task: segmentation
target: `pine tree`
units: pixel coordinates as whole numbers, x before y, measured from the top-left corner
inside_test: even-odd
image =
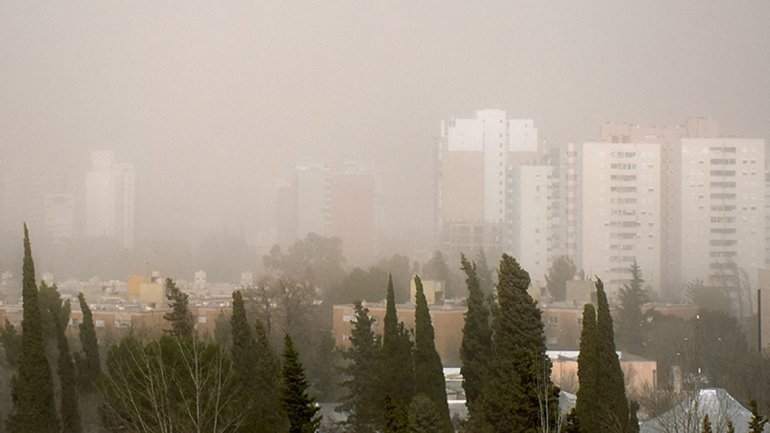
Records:
[[[18,365],[18,361],[21,339],[14,326],[13,326],[6,317],[4,327],[0,333],[0,341],[2,344],[6,354],[6,358],[10,366],[14,368]]]
[[[558,390],[550,381],[551,363],[546,354],[544,331],[540,310],[527,291],[530,281],[528,273],[510,256],[504,254],[499,265],[497,290],[499,306],[493,317],[493,356],[483,398],[486,416],[496,432],[521,431],[544,428],[555,429],[558,424]]]
[[[368,309],[364,307],[360,301],[356,301],[354,305],[355,317],[350,339],[350,348],[343,354],[349,364],[342,370],[345,378],[342,384],[347,390],[347,394],[341,399],[341,405],[335,409],[347,413],[347,425],[354,431],[358,433],[367,433],[374,432],[379,424],[382,403],[377,390],[379,370],[378,366],[379,352],[379,342],[372,330],[372,319],[369,315]]]
[[[283,385],[282,402],[289,421],[289,433],[315,433],[321,423],[321,417],[318,413],[320,409],[308,394],[308,384],[306,380],[303,367],[299,359],[299,355],[294,347],[291,337],[286,334],[284,342],[283,365],[282,369]]]
[[[267,336],[259,323],[255,327],[259,340],[255,339],[247,320],[243,298],[241,291],[234,291],[232,295],[233,299],[231,320],[232,338],[233,343],[231,347],[234,376],[234,382],[236,386],[234,393],[242,409],[244,420],[239,431],[265,433],[280,431],[286,422],[285,417],[280,405],[280,394],[279,385],[276,381],[280,371],[277,360],[267,340]]]
[[[413,400],[410,406],[409,415],[409,433],[442,433],[442,420],[435,402],[430,398],[424,394],[418,394]]]
[[[62,427],[62,432],[73,433],[78,433],[82,431],[81,421],[78,402],[77,378],[68,340],[61,322],[64,318],[59,316],[61,311],[69,311],[69,300],[67,300],[65,308],[55,309],[51,310],[51,316],[57,328],[58,370],[61,388],[60,397],[60,408]]]
[[[617,340],[619,349],[636,354],[640,354],[644,353],[644,343],[643,323],[642,306],[647,300],[647,295],[642,286],[643,282],[641,269],[635,261],[630,268],[632,276],[630,283],[624,285],[619,292],[620,298],[620,306],[618,312]]]
[[[703,419],[702,422],[702,426],[701,433],[712,433],[712,427],[708,414],[705,414]]]
[[[600,383],[597,399],[603,407],[598,420],[601,428],[608,429],[612,431],[624,431],[628,423],[629,415],[628,401],[625,393],[624,378],[620,365],[615,346],[612,320],[606,295],[601,279],[597,279],[596,285],[597,293],[597,357],[599,372]]]
[[[167,278],[165,284],[166,295],[171,311],[164,314],[163,318],[171,324],[171,329],[166,332],[175,337],[193,339],[194,331],[194,318],[189,309],[189,296],[178,288],[172,279]]]
[[[382,363],[381,380],[382,385],[380,391],[382,396],[388,395],[394,403],[405,407],[413,397],[414,391],[414,375],[412,351],[413,345],[408,331],[403,324],[398,322],[392,278],[389,275],[386,297],[386,313],[384,319],[384,329],[382,343],[381,359]]]
[[[441,360],[435,348],[434,331],[426,298],[420,278],[415,276],[416,295],[415,306],[415,351],[414,355],[415,369],[415,394],[424,394],[432,401],[439,416],[441,431],[453,432],[448,406],[445,382]]]
[[[85,355],[83,359],[78,358],[79,362],[78,368],[81,386],[85,388],[90,388],[94,387],[98,378],[101,373],[101,366],[99,348],[93,319],[93,315],[85,299],[83,293],[78,293],[78,299],[82,314],[82,321],[79,325],[79,338],[82,349]]]
[[[403,405],[394,402],[390,395],[385,395],[385,412],[384,433],[409,433],[408,424],[408,414]]]
[[[768,422],[768,418],[760,414],[758,408],[757,402],[755,400],[751,400],[749,404],[752,417],[749,423],[749,433],[763,433],[765,426]]]
[[[578,360],[578,380],[580,385],[577,392],[576,413],[581,433],[599,432],[599,424],[597,419],[599,411],[598,391],[599,383],[598,361],[596,312],[592,304],[585,304],[582,319],[582,327]]]
[[[468,288],[467,309],[464,322],[463,335],[460,352],[462,362],[461,373],[464,379],[463,386],[466,397],[466,404],[469,413],[469,417],[474,423],[477,418],[483,418],[481,398],[491,356],[491,346],[492,334],[489,321],[490,313],[485,301],[483,292],[480,287],[480,281],[477,275],[477,267],[475,263],[470,263],[463,254],[461,258],[462,268],[467,277],[466,282]]]
[[[8,433],[58,433],[59,427],[54,400],[52,374],[45,354],[41,312],[38,300],[38,291],[35,281],[35,274],[28,231],[25,223],[24,233],[23,284],[23,312],[21,342],[21,350],[19,356],[19,370],[12,380],[12,392],[13,408],[6,421]]]

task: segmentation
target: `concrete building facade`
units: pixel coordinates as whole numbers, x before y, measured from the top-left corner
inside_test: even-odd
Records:
[[[88,237],[104,237],[116,240],[124,247],[129,249],[133,248],[134,236],[136,188],[136,174],[133,164],[127,163],[116,163],[113,151],[98,151],[91,154],[92,169],[86,173],[85,232]]]

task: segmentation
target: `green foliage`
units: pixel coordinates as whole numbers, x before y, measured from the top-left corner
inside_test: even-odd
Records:
[[[559,422],[557,397],[558,391],[550,381],[551,363],[546,354],[544,331],[540,310],[527,291],[530,281],[528,273],[511,257],[504,254],[499,264],[497,288],[499,307],[493,314],[493,356],[484,393],[485,413],[495,432],[510,431],[527,431],[531,429],[550,428],[555,429]]]
[[[24,248],[22,292],[24,302],[23,309],[21,348],[19,356],[19,368],[11,383],[13,407],[6,421],[6,425],[8,433],[28,433],[59,432],[59,426],[54,399],[52,375],[46,356],[41,314],[37,287],[35,283],[35,274],[28,231],[25,224],[24,229]]]
[[[38,301],[40,306],[41,318],[44,340],[47,343],[56,343],[58,336],[57,330],[59,326],[66,327],[70,316],[70,305],[63,303],[59,292],[55,285],[49,286],[43,280],[40,284],[38,294]],[[59,317],[58,321],[63,321],[63,323],[58,323],[55,317]]]
[[[347,425],[354,431],[358,433],[365,433],[374,432],[380,423],[381,415],[381,397],[377,391],[379,383],[379,370],[378,365],[380,346],[372,330],[372,319],[367,308],[363,307],[362,302],[358,301],[354,303],[355,315],[355,320],[350,339],[351,346],[343,353],[348,365],[342,369],[345,378],[343,384],[347,391],[341,400],[341,404],[336,410],[347,413]]]
[[[381,360],[382,364],[381,375],[381,386],[380,391],[383,395],[388,395],[398,404],[405,404],[411,400],[414,394],[414,388],[415,378],[412,352],[413,346],[410,335],[402,322],[398,322],[392,278],[389,277],[386,296],[386,313],[384,319],[384,331],[382,341]]]
[[[576,266],[568,256],[558,256],[552,263],[545,277],[546,286],[549,293],[556,301],[564,301],[566,298],[566,282],[573,279],[577,272]]]
[[[600,403],[601,409],[598,413],[598,421],[601,429],[612,431],[624,431],[628,423],[629,415],[628,401],[625,393],[624,378],[616,351],[614,340],[613,326],[608,303],[601,279],[597,279],[596,285],[597,293],[597,330],[596,334],[597,352],[597,364],[599,372],[599,383],[597,399]]]
[[[433,399],[424,394],[418,394],[412,401],[409,410],[409,433],[439,433],[446,430],[442,430],[442,418],[440,415],[440,411]]]
[[[385,395],[385,412],[384,433],[408,433],[409,431],[408,413],[404,408],[403,404],[398,404],[394,402],[390,395]]]
[[[232,344],[232,331],[230,321],[222,308],[217,316],[215,320],[214,339],[218,344],[224,348],[230,348]]]
[[[749,404],[752,417],[749,423],[749,433],[763,433],[765,426],[768,422],[768,418],[760,414],[758,408],[757,402],[755,400],[751,400]]]
[[[14,368],[18,365],[18,360],[21,342],[21,338],[16,329],[6,318],[5,320],[5,324],[0,334],[0,343],[2,343],[6,356],[9,365]]]
[[[631,401],[629,404],[629,418],[627,430],[627,433],[640,433],[640,426],[638,417],[639,405],[636,401]]]
[[[267,269],[272,272],[295,278],[319,288],[324,292],[338,286],[344,275],[343,266],[345,259],[342,253],[342,244],[339,238],[331,237],[324,237],[311,232],[305,239],[296,241],[289,249],[287,253],[283,253],[278,245],[272,248],[269,255],[263,256],[263,262]]]
[[[385,271],[377,267],[373,267],[367,270],[359,268],[354,268],[349,274],[345,275],[337,289],[332,293],[327,295],[327,299],[333,303],[348,303],[355,299],[359,299],[371,302],[378,302],[382,300],[381,286],[387,275]]]
[[[598,361],[597,334],[596,313],[592,304],[586,304],[583,311],[580,350],[578,357],[578,378],[580,386],[577,392],[577,399],[575,411],[577,423],[581,432],[586,433],[599,431],[599,425],[598,416],[600,411],[598,398],[600,382]]]
[[[476,272],[479,282],[479,287],[484,294],[488,294],[492,292],[494,284],[493,273],[489,266],[487,258],[483,249],[479,249],[474,264],[476,267]]]
[[[581,430],[580,425],[579,416],[577,410],[573,407],[566,415],[561,428],[561,433],[580,433],[585,430]]]
[[[415,394],[423,394],[433,402],[440,421],[439,425],[442,431],[449,432],[453,431],[448,407],[445,382],[441,360],[435,348],[434,331],[426,298],[420,278],[415,276],[416,295],[415,306],[415,348],[414,352],[415,384]]]
[[[708,414],[705,414],[702,423],[701,433],[712,433],[712,425],[709,419],[709,418]]]
[[[242,293],[234,290],[231,319],[232,343],[231,347],[234,383],[233,390],[235,399],[241,408],[243,419],[239,431],[266,433],[279,430],[287,422],[279,404],[280,394],[280,385],[278,381],[280,369],[279,362],[270,345],[266,332],[258,320],[255,327],[256,339],[247,320]]]
[[[321,423],[321,417],[318,413],[320,409],[308,394],[308,384],[305,378],[304,370],[290,336],[286,335],[284,345],[282,373],[283,382],[282,391],[282,404],[289,421],[289,433],[315,433]]]
[[[635,261],[630,268],[632,276],[631,282],[625,285],[619,292],[620,298],[620,306],[618,310],[617,340],[619,349],[636,354],[643,354],[646,345],[645,336],[643,328],[644,324],[644,318],[642,312],[642,305],[648,301],[648,296],[642,285],[644,281],[642,278],[641,269]]]
[[[462,341],[460,351],[462,363],[461,372],[464,379],[463,386],[470,418],[475,423],[476,418],[483,418],[481,398],[487,374],[487,369],[491,359],[492,333],[490,325],[490,313],[485,301],[477,271],[477,265],[468,261],[463,254],[461,258],[462,268],[466,275],[466,283],[468,288],[467,309],[465,316]]]
[[[171,311],[164,314],[163,318],[171,324],[171,329],[167,331],[170,335],[181,338],[193,338],[194,332],[194,318],[189,309],[189,295],[181,291],[171,279],[167,278],[165,284],[166,295]]]
[[[79,325],[79,337],[82,349],[85,355],[83,358],[78,357],[78,369],[81,385],[85,389],[91,388],[96,385],[97,380],[101,373],[101,364],[98,343],[93,319],[93,315],[87,303],[83,294],[79,292],[78,299],[82,314],[82,321]]]
[[[70,350],[69,342],[65,333],[66,328],[62,325],[62,321],[59,315],[61,311],[70,311],[68,299],[64,308],[56,308],[50,311],[53,321],[57,326],[58,372],[60,383],[60,408],[62,428],[63,432],[72,433],[78,433],[82,431],[81,420],[78,401],[77,378],[73,359]]]
[[[409,258],[398,254],[382,260],[377,263],[375,267],[392,276],[394,287],[396,303],[401,303],[409,301],[409,289],[413,273],[410,266]],[[352,299],[361,299],[355,297]]]
[[[453,285],[454,279],[453,273],[448,266],[446,258],[442,252],[438,250],[436,250],[430,260],[422,268],[424,278],[432,280],[439,280],[444,281],[446,294],[450,297],[453,293],[454,287]]]

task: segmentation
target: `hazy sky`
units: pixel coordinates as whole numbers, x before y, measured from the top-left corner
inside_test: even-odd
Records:
[[[86,162],[90,149],[116,149],[119,159],[134,161],[141,178],[140,210],[145,217],[152,212],[154,229],[248,225],[254,216],[258,182],[285,176],[295,163],[319,158],[360,160],[376,164],[382,174],[386,213],[391,227],[401,223],[425,227],[432,217],[422,203],[432,200],[432,156],[441,118],[471,116],[477,108],[505,108],[512,117],[534,118],[542,137],[550,142],[580,141],[595,135],[600,124],[608,120],[670,125],[699,114],[716,118],[726,133],[770,139],[770,1],[545,2],[535,1],[305,2],[177,2],[137,1],[110,2],[0,1],[0,155],[5,166],[27,162],[40,169]]]

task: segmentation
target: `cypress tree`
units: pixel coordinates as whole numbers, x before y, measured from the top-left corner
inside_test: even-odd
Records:
[[[55,310],[51,310],[53,321],[56,325],[57,337],[58,361],[58,373],[61,387],[60,400],[60,408],[62,427],[62,431],[68,433],[80,433],[82,430],[81,421],[78,404],[77,379],[73,359],[71,354],[68,340],[65,333],[65,329],[62,325],[63,318],[59,317],[60,312]],[[58,309],[61,311],[70,311],[67,304],[66,308]],[[69,304],[69,299],[64,303]]]
[[[289,433],[315,433],[320,425],[321,417],[318,413],[320,409],[308,394],[308,384],[306,380],[303,367],[299,359],[299,355],[294,347],[291,337],[286,335],[284,341],[283,366],[282,365],[283,387],[282,402],[289,421]]]
[[[639,419],[638,418],[639,404],[635,401],[631,401],[629,405],[629,421],[627,431],[629,433],[639,433],[640,431]]]
[[[621,350],[628,351],[635,354],[642,354],[644,350],[644,342],[642,306],[647,300],[647,296],[642,286],[643,282],[641,269],[635,261],[630,268],[632,276],[630,283],[624,285],[619,292],[620,298],[620,304],[618,317],[617,336],[618,346]]]
[[[577,400],[575,409],[580,429],[582,433],[591,433],[600,431],[597,419],[599,411],[598,400],[599,375],[598,362],[596,313],[592,304],[585,304],[582,319],[582,327],[580,343],[580,351],[578,357],[578,372],[579,388],[577,392]]]
[[[596,285],[597,293],[597,357],[599,373],[599,383],[597,399],[602,406],[599,419],[600,427],[613,431],[624,431],[628,423],[629,415],[628,401],[625,393],[624,378],[620,365],[615,346],[612,320],[606,295],[601,279],[597,279]]]
[[[434,331],[426,298],[420,278],[416,275],[414,279],[416,288],[415,311],[415,352],[414,356],[415,370],[415,394],[423,394],[432,401],[439,418],[441,431],[453,432],[448,406],[445,382],[441,360],[435,348]]]
[[[474,421],[478,418],[483,418],[481,399],[488,366],[491,358],[491,346],[492,334],[489,321],[490,313],[484,298],[484,293],[481,289],[476,264],[469,262],[463,254],[461,257],[462,269],[467,276],[466,281],[468,292],[467,303],[463,331],[463,337],[460,350],[462,364],[461,373],[464,379],[463,386],[470,419]]]
[[[705,414],[703,419],[702,422],[702,426],[701,433],[712,433],[712,427],[708,414]]]
[[[407,406],[414,394],[414,376],[412,352],[412,342],[408,331],[403,324],[398,322],[392,278],[389,275],[386,298],[386,313],[384,319],[384,329],[381,354],[382,364],[381,380],[382,385],[381,392],[383,396],[389,396],[395,405]]]
[[[385,414],[384,433],[409,433],[408,416],[407,411],[405,410],[403,405],[395,403],[389,395],[385,395]]]
[[[728,420],[727,423],[727,432],[725,433],[735,433],[735,429],[733,424],[731,420]]]
[[[410,406],[409,417],[409,433],[440,433],[443,431],[441,427],[442,423],[441,417],[434,401],[424,394],[418,394],[413,400]]]
[[[21,339],[14,326],[13,326],[6,317],[4,327],[0,333],[0,340],[4,348],[7,360],[10,366],[14,368],[18,365],[18,361]]]
[[[367,433],[374,432],[380,424],[382,403],[377,390],[379,369],[377,364],[379,357],[379,342],[372,330],[372,319],[367,308],[362,305],[361,301],[356,301],[354,305],[355,317],[350,339],[351,347],[345,351],[344,356],[348,363],[342,370],[345,378],[342,384],[347,390],[347,394],[341,399],[342,404],[335,409],[347,413],[347,424],[354,431],[358,433]]]
[[[19,370],[12,380],[12,393],[13,407],[6,422],[8,433],[53,433],[59,431],[59,424],[56,414],[51,371],[45,353],[40,306],[38,300],[38,291],[35,281],[35,274],[27,226],[24,224],[23,293],[23,312],[21,342],[21,350],[19,356]]]
[[[85,299],[83,293],[78,293],[78,299],[82,314],[82,321],[79,325],[79,338],[85,357],[79,361],[79,372],[81,385],[85,388],[91,388],[95,386],[97,380],[101,373],[101,366],[99,348],[93,319],[93,315]]]
[[[532,431],[549,428],[554,430],[558,424],[558,390],[550,381],[551,362],[547,356],[541,312],[527,291],[530,281],[528,273],[510,256],[503,254],[499,267],[497,289],[499,306],[493,317],[493,357],[484,393],[485,414],[495,432],[522,431]]]
[[[768,418],[760,414],[758,408],[757,402],[755,400],[751,400],[749,404],[752,417],[749,423],[749,433],[763,433],[765,426],[768,422]]]
[[[494,282],[492,270],[489,267],[488,261],[486,256],[484,250],[480,248],[473,266],[477,266],[476,271],[480,289],[484,294],[488,294],[492,292]]]
[[[232,338],[233,343],[231,347],[235,388],[234,392],[244,415],[244,420],[239,431],[265,433],[281,430],[285,423],[285,417],[280,405],[280,393],[279,386],[275,381],[279,374],[278,362],[267,341],[267,338],[259,323],[255,328],[260,339],[256,341],[247,320],[243,298],[241,291],[234,291],[232,295],[233,299],[231,320]]]
[[[166,295],[171,311],[164,314],[163,318],[171,324],[171,329],[166,332],[175,337],[193,339],[194,331],[194,318],[192,314],[189,310],[189,296],[178,288],[172,279],[167,278],[165,284]]]

